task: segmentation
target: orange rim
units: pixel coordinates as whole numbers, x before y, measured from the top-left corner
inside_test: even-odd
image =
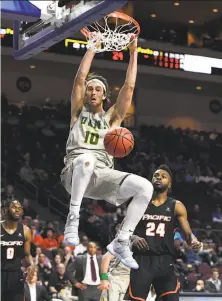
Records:
[[[140,26],[138,22],[133,18],[128,15],[126,15],[126,14],[115,11],[114,12],[107,15],[108,17],[112,17],[116,18],[117,17],[121,19],[126,21],[130,21],[135,24],[135,26],[137,27],[138,33],[134,35],[137,37],[138,37],[140,33]],[[84,28],[80,30],[83,35],[88,38],[90,38],[90,31],[88,29]]]

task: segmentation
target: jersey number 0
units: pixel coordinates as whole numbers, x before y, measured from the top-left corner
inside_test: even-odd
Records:
[[[6,258],[9,259],[13,259],[14,255],[14,248],[7,248],[6,254]]]
[[[152,222],[148,222],[150,223],[147,223],[146,231],[146,235],[149,236],[154,236],[159,235],[160,237],[164,237],[165,235],[165,224],[163,223],[159,223],[156,227],[156,224]]]

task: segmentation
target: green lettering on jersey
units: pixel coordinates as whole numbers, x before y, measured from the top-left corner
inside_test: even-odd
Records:
[[[89,131],[86,131],[86,136],[84,142],[84,143],[88,143],[93,145],[97,145],[99,141],[99,135],[98,133],[94,133]]]
[[[90,127],[95,128],[92,122],[92,120],[89,120],[88,125]]]
[[[88,117],[82,117],[81,120],[81,125],[83,125],[87,124],[88,126],[93,128],[94,129],[106,129],[106,128],[105,124],[102,124],[100,120],[91,121],[93,120],[86,118]]]
[[[99,120],[95,122],[95,128],[101,129],[101,122]]]
[[[81,124],[86,124],[88,118],[86,117],[82,117],[81,120]]]

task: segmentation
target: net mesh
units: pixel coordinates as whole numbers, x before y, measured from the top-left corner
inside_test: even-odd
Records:
[[[139,34],[139,29],[137,25],[132,20],[126,21],[120,17],[113,15],[109,15],[105,17],[101,20],[94,23],[84,28],[81,32],[85,35],[88,42],[88,47],[94,51],[94,52],[98,53],[106,51],[120,51],[127,47]]]

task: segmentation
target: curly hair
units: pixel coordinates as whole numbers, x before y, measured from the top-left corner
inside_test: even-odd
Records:
[[[157,169],[157,170],[161,169],[165,171],[170,175],[171,179],[172,182],[173,180],[173,175],[171,170],[168,165],[164,164],[160,165]]]
[[[96,79],[100,80],[105,86],[106,87],[106,91],[104,91],[105,93],[106,98],[103,101],[104,110],[107,110],[109,106],[110,102],[111,92],[109,88],[109,86],[107,80],[102,76],[98,74],[94,73],[89,73],[86,79],[86,83],[91,80]]]
[[[15,202],[20,203],[21,205],[20,201],[13,199],[9,199],[11,200],[3,200],[1,206],[1,208],[9,208],[12,203]]]

